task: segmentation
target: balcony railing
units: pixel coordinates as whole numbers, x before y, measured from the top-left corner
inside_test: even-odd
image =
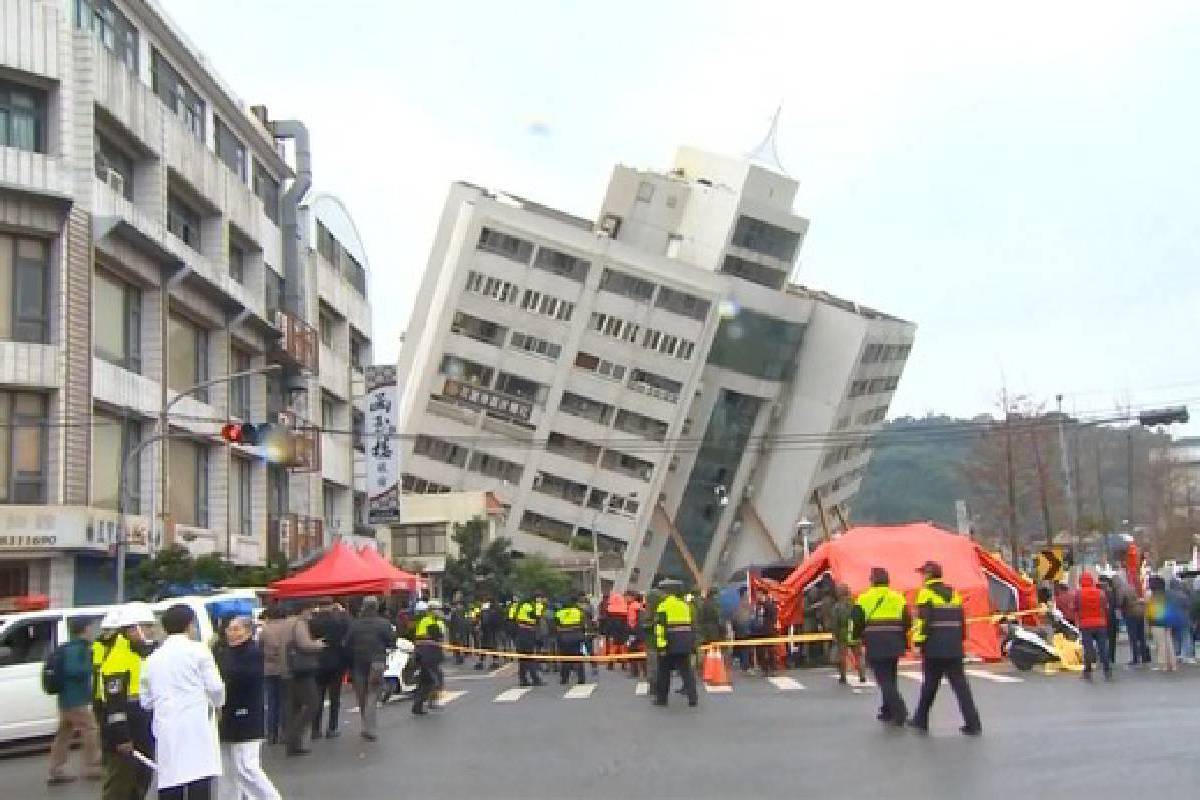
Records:
[[[274,313],[274,323],[281,336],[271,354],[276,359],[311,373],[319,373],[319,339],[315,328],[289,312],[277,308]]]
[[[322,519],[294,514],[268,517],[268,558],[273,561],[283,558],[290,564],[306,558],[324,547],[324,523]]]

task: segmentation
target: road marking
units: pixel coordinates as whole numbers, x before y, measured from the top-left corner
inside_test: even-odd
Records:
[[[776,677],[769,677],[766,679],[780,691],[791,691],[804,690],[804,686],[793,678],[786,676],[780,676]]]
[[[996,673],[980,669],[965,669],[966,674],[975,677],[999,683],[1019,683],[1024,682],[1024,679],[1018,677]]]
[[[503,692],[494,699],[493,703],[512,703],[517,701],[533,689],[530,687],[514,687]]]
[[[437,703],[441,706],[445,706],[466,694],[467,692],[463,690],[458,690],[456,691],[442,691],[437,697]]]
[[[855,676],[848,676],[847,683],[852,689],[859,688],[877,688],[877,686],[872,680],[860,681]],[[836,680],[839,677],[836,672],[829,675]]]
[[[924,680],[921,672],[911,671],[899,671],[897,675],[911,680],[920,681]]]
[[[594,682],[589,684],[580,684],[570,687],[564,696],[564,699],[586,699],[590,697],[597,686]]]
[[[730,693],[734,690],[731,685],[717,685],[705,683],[704,686],[707,693]]]
[[[650,684],[644,681],[639,681],[635,687],[635,696],[645,696],[649,694]]]

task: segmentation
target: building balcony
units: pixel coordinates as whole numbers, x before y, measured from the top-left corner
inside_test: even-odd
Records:
[[[60,351],[56,345],[0,340],[0,385],[8,385],[16,387],[45,388],[56,388],[62,386],[65,380],[65,368],[59,357]],[[4,298],[1,302],[8,302],[10,298]]]
[[[105,48],[96,43],[92,34],[79,32],[74,34],[75,48],[91,48],[94,55],[93,59],[95,103],[118,122],[145,148],[157,154],[162,148],[162,130],[168,111],[151,89]]]
[[[295,315],[281,309],[275,309],[273,313],[273,325],[281,334],[279,339],[268,353],[270,363],[279,363],[295,367],[303,371],[314,374],[320,372],[320,350],[318,334],[315,328]]]
[[[99,358],[92,358],[92,393],[95,398],[116,408],[128,409],[145,417],[157,417],[160,407],[160,384],[155,380],[130,371]]]
[[[321,343],[319,360],[320,366],[319,375],[321,388],[329,392],[339,399],[347,401],[351,398],[350,389],[350,372],[348,359],[333,349]]]
[[[319,297],[328,305],[344,317],[358,330],[369,335],[372,329],[370,306],[365,297],[357,291],[335,267],[323,257],[318,255],[316,259],[317,263],[317,287]]]
[[[49,196],[62,199],[70,198],[72,194],[72,176],[65,158],[0,145],[0,189]]]
[[[267,555],[271,561],[285,560],[290,564],[310,557],[324,547],[324,522],[319,518],[290,514],[268,517]]]
[[[351,488],[354,484],[353,450],[350,446],[349,437],[341,434],[321,433],[321,471],[323,479]]]

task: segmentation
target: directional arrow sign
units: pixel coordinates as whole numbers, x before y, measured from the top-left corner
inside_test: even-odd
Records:
[[[1056,546],[1039,551],[1036,558],[1036,572],[1038,580],[1056,582],[1061,578],[1063,571],[1063,548]]]

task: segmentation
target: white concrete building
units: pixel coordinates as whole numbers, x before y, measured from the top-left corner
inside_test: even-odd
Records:
[[[311,174],[306,132],[300,123],[273,123],[262,108],[246,108],[161,10],[149,0],[0,0],[0,151],[0,545],[0,598],[45,593],[55,605],[108,600],[113,592],[113,545],[126,530],[133,561],[159,546],[178,543],[197,553],[221,553],[242,564],[263,563],[272,529],[293,555],[320,542],[326,528],[353,529],[353,437],[323,443],[319,472],[295,473],[265,465],[259,454],[224,446],[216,435],[223,420],[274,420],[281,411],[320,424],[324,417],[350,429],[355,365],[369,360],[371,326],[366,298],[365,255],[335,201],[307,198]],[[167,446],[148,446],[131,470],[127,526],[119,525],[117,507],[123,457],[154,431],[170,403]],[[195,384],[276,362],[286,366],[269,380],[259,377],[215,385],[178,397]]]
[[[645,588],[657,571],[682,575],[684,565],[666,541],[681,538],[706,580],[724,577],[742,566],[792,557],[796,523],[853,497],[869,455],[869,434],[882,421],[912,344],[913,324],[789,282],[808,222],[791,211],[798,183],[759,165],[684,148],[669,173],[616,168],[596,224],[525,201],[458,184],[451,190],[417,302],[423,316],[405,338],[400,359],[403,431],[415,438],[401,449],[406,492],[491,488],[512,508],[506,532],[519,550],[558,556],[589,547],[595,530],[601,551],[622,555],[622,567],[607,575],[614,585]]]

